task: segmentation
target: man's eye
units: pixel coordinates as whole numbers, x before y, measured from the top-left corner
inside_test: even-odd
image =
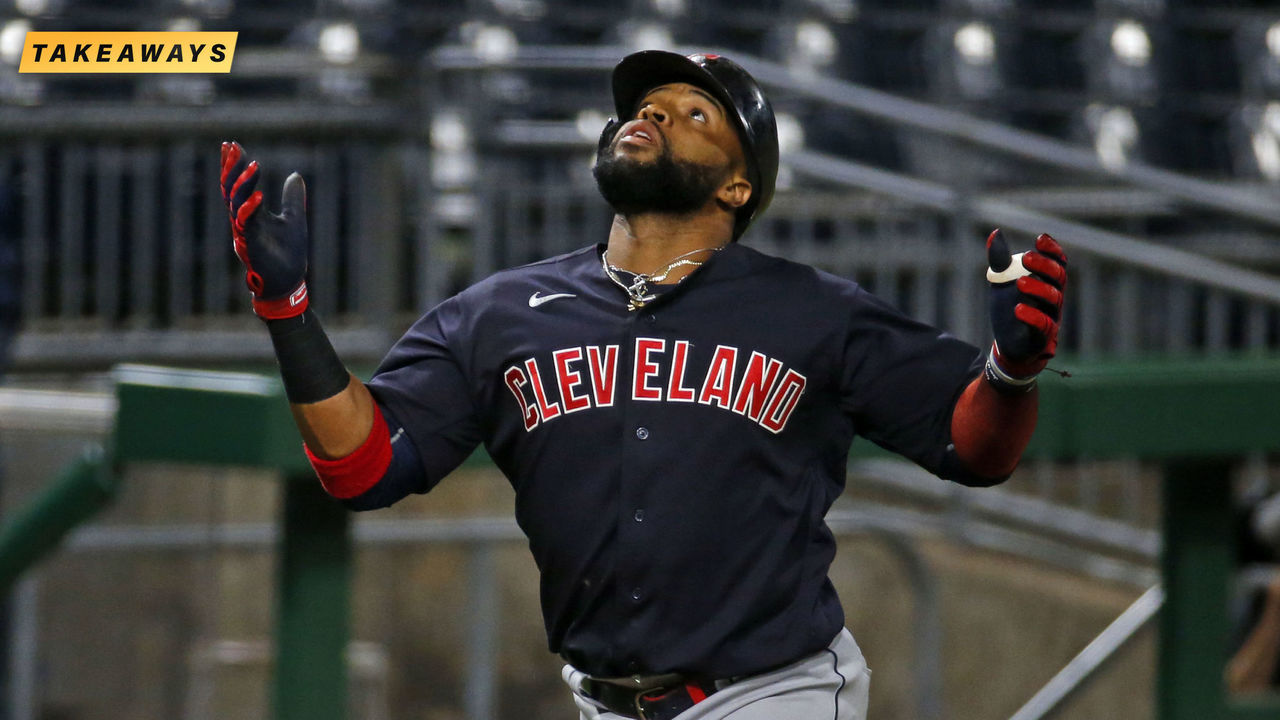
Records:
[[[700,109],[694,108],[690,113],[690,117],[701,122],[707,122],[707,118],[705,113]]]

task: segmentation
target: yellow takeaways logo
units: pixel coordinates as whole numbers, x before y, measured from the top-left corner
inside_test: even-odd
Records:
[[[19,73],[226,73],[230,72],[238,32],[175,31],[157,32],[55,32],[29,31],[26,36],[19,69]]]

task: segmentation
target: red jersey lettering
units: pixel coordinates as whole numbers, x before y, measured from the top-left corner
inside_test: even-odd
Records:
[[[735,382],[739,349],[731,346],[718,345],[705,369],[691,366],[694,344],[688,339],[636,338],[631,382],[632,400],[653,402],[698,403],[732,411],[777,434],[783,430],[799,402],[807,381],[804,375],[757,351],[752,351],[739,380]],[[516,399],[526,432],[563,414],[615,406],[620,345],[561,348],[550,352],[550,362],[556,376],[550,387],[544,385],[536,357],[527,358],[504,371],[503,381]],[[705,375],[699,388],[688,385],[688,376]],[[670,365],[662,361],[670,342]]]
[[[709,367],[698,399],[699,403],[718,406],[724,409],[731,409],[733,378],[736,362],[737,349],[732,347],[720,345],[717,349]]]
[[[531,358],[526,360],[525,364],[540,414],[543,422],[548,422],[561,414],[561,409],[558,402],[548,402],[535,360]]]
[[[557,376],[561,400],[566,414],[585,409],[591,406],[588,394],[577,395],[574,390],[582,381],[580,372],[570,369],[569,364],[581,361],[583,354],[581,348],[568,348],[553,352],[553,358]]]
[[[692,402],[696,399],[694,390],[683,385],[686,364],[691,342],[683,340],[679,340],[674,342],[674,351],[667,392],[667,401],[678,402]]]
[[[778,377],[782,365],[780,361],[768,358],[760,353],[753,351],[738,389],[732,410],[736,413],[744,415],[759,423],[761,413]]]
[[[608,345],[603,350],[598,346],[587,346],[587,356],[593,392],[594,403],[596,407],[608,407],[613,406],[618,352],[619,345]]]
[[[651,354],[664,352],[665,346],[665,339],[637,338],[635,346],[635,358],[633,376],[633,400],[662,401],[662,389],[648,386],[648,381],[659,373],[659,365],[651,359]]]
[[[788,370],[770,401],[760,424],[767,429],[776,434],[783,430],[805,387],[806,378],[793,370]]]
[[[519,366],[513,366],[504,373],[505,383],[515,397],[519,407],[526,431],[530,431],[538,424],[539,420],[536,408],[529,405],[520,388],[527,383],[523,372]]]

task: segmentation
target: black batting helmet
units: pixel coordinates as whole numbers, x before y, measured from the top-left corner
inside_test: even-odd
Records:
[[[634,114],[645,93],[657,86],[674,82],[686,82],[709,92],[723,105],[733,120],[742,144],[752,190],[751,199],[736,212],[733,239],[738,239],[753,219],[763,213],[774,193],[779,157],[776,121],[771,105],[756,80],[736,63],[722,56],[707,54],[682,55],[668,51],[648,50],[628,55],[619,62],[612,73],[612,89],[618,118],[624,120]]]

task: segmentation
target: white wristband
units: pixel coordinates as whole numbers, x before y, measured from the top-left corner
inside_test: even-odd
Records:
[[[1013,390],[1029,391],[1035,386],[1037,379],[1036,375],[1024,378],[1019,378],[1008,374],[996,361],[996,352],[994,343],[987,357],[984,374],[988,381],[999,386],[1003,386]]]

